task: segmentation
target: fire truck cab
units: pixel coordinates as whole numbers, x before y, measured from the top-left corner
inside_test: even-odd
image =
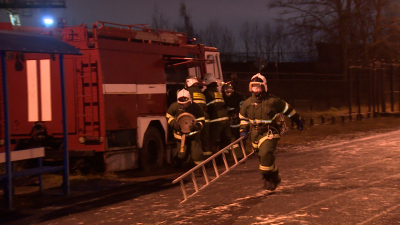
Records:
[[[186,33],[152,29],[147,24],[123,25],[104,22],[96,22],[91,29],[85,25],[56,28],[13,26],[0,26],[0,29],[10,29],[22,32],[40,33],[57,37],[77,48],[84,54],[80,56],[72,55],[64,57],[67,99],[68,141],[70,157],[93,157],[102,161],[105,171],[113,171],[139,168],[155,169],[170,161],[175,151],[174,142],[165,117],[168,106],[175,101],[177,91],[184,87],[184,82],[187,76],[196,75],[200,81],[205,73],[213,73],[218,79],[223,80],[218,52],[216,48],[188,42]],[[43,145],[46,149],[46,158],[56,158],[61,149],[62,131],[61,105],[57,55],[31,54],[10,53],[7,60],[9,78],[11,137],[14,151]]]

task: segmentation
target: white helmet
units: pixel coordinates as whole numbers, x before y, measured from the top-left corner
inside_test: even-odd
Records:
[[[190,92],[185,89],[180,90],[177,94],[177,102],[181,105],[186,105],[191,104],[192,100],[191,97]]]
[[[194,85],[195,84],[199,84],[199,82],[196,76],[190,75],[192,76],[188,76],[186,79],[186,87],[190,87]]]
[[[215,74],[209,73],[208,73],[204,75],[204,79],[203,80],[206,86],[207,85],[208,85],[214,82],[221,82],[213,75]]]
[[[258,73],[252,77],[250,82],[249,85],[249,90],[251,93],[252,89],[252,85],[255,84],[259,84],[263,86],[264,86],[264,92],[267,92],[268,88],[267,90],[267,81],[265,77],[259,73]]]

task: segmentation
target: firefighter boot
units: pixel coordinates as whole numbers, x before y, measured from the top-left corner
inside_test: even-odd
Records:
[[[267,172],[263,172],[265,173],[262,173],[263,184],[263,188],[269,190],[271,185],[270,176],[271,175]]]
[[[268,171],[267,173],[263,173],[264,184],[264,188],[271,191],[275,190],[278,185],[281,181],[281,180],[279,176],[279,172],[277,171]]]
[[[177,156],[175,156],[172,161],[171,164],[172,168],[177,169],[182,168],[183,166],[183,160]]]

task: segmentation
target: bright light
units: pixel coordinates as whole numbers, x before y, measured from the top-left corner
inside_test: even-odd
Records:
[[[47,18],[49,17],[45,18],[44,17],[43,21],[46,27],[51,26],[53,23],[54,22],[52,18]]]

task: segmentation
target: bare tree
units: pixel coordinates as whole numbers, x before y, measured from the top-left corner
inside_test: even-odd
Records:
[[[248,21],[242,24],[242,28],[240,31],[240,36],[246,52],[246,59],[250,61],[250,58],[254,59],[262,57],[268,61],[286,61],[291,59],[289,54],[293,51],[292,47],[293,43],[290,36],[286,35],[284,31],[286,27],[280,23],[276,24],[272,29],[269,23],[265,23],[261,26],[259,22],[255,22],[251,24]]]
[[[151,27],[155,29],[168,29],[168,25],[169,25],[168,19],[164,16],[163,12],[159,10],[159,8],[157,4],[154,5],[154,10],[152,16],[152,23]]]
[[[342,50],[343,54],[343,67],[347,69],[348,53],[348,36],[350,29],[349,25],[351,24],[351,5],[352,0],[313,0],[309,1],[295,0],[272,0],[268,8],[281,8],[281,19],[279,21],[287,23],[291,29],[291,34],[300,37],[305,37],[312,32],[316,32],[316,34],[321,41],[338,43]]]
[[[370,13],[369,20],[367,20],[368,24],[366,26],[364,33],[371,33],[366,37],[371,37],[364,41],[364,46],[367,46],[363,53],[367,55],[375,57],[382,58],[392,59],[397,58],[400,53],[400,37],[399,33],[400,25],[400,4],[398,1],[384,0],[371,0],[366,4],[364,11],[368,10]],[[361,21],[365,16],[358,20]]]
[[[296,49],[294,44],[293,37],[289,35],[285,32],[285,28],[284,24],[278,23],[274,30],[275,36],[275,45],[274,49],[275,55],[275,61],[278,62],[289,61],[293,60],[293,53]]]
[[[246,60],[249,60],[249,54],[251,50],[251,43],[250,45],[251,39],[251,27],[249,22],[247,21],[242,24],[241,29],[239,33],[240,36],[242,41],[246,56]]]
[[[208,24],[205,28],[201,30],[201,41],[206,44],[210,46],[215,46],[215,47],[219,46],[221,42],[220,31],[220,26],[218,22],[219,21],[213,20],[208,23]]]
[[[264,57],[268,62],[272,60],[276,43],[276,37],[274,32],[272,31],[270,23],[265,23],[263,26],[262,32],[263,32],[262,36],[263,42],[263,52]]]
[[[211,20],[205,28],[200,32],[201,34],[200,38],[202,43],[206,44],[207,45],[217,47],[221,54],[230,55],[234,53],[235,51],[235,40],[234,36],[230,30],[226,27],[219,24],[219,22],[215,20]]]
[[[259,22],[254,22],[251,27],[251,33],[252,39],[251,43],[253,46],[254,53],[253,53],[256,58],[258,58],[262,56],[262,52],[263,48],[262,43],[262,33],[261,28]]]
[[[194,38],[195,36],[193,25],[191,20],[191,16],[188,14],[185,2],[182,2],[180,3],[179,14],[182,20],[182,24],[180,24],[176,25],[176,30],[187,33],[189,39],[190,38]]]
[[[342,54],[343,70],[346,75],[349,58],[353,58],[372,54],[377,55],[397,55],[388,53],[398,52],[398,32],[395,32],[399,25],[399,2],[390,0],[313,0],[309,1],[297,0],[272,0],[268,8],[277,8],[281,9],[281,21],[289,25],[291,35],[299,37],[298,40],[305,40],[309,47],[311,43],[318,41],[336,44],[340,47]],[[364,45],[364,49],[359,47]]]
[[[235,51],[235,40],[234,36],[230,30],[226,27],[222,27],[221,32],[221,36],[222,42],[219,47],[219,48],[222,53],[232,55]]]

